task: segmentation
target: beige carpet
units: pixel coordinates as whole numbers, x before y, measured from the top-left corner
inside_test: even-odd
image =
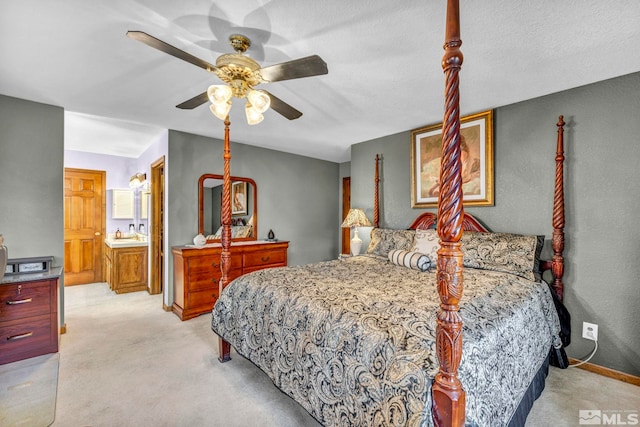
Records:
[[[3,365],[0,365],[0,426],[7,427],[19,426],[38,427],[44,427],[50,425],[54,419],[56,404],[56,393],[58,377],[58,366],[59,354],[48,354]]]
[[[117,295],[111,292],[105,283],[65,287],[67,333],[63,335],[60,350],[60,373],[56,417],[53,427],[96,426],[243,426],[318,426],[314,419],[300,406],[273,386],[270,380],[250,362],[234,354],[231,362],[222,364],[217,361],[217,341],[210,327],[210,316],[205,315],[183,322],[175,314],[162,311],[162,297],[141,292]]]
[[[92,426],[221,426],[302,427],[319,425],[303,408],[277,389],[266,376],[251,363],[232,352],[232,362],[221,364],[217,361],[217,341],[210,328],[210,316],[206,314],[182,323],[174,314],[162,311],[162,296],[150,296],[145,292],[115,295],[103,283],[65,288],[67,334],[63,335],[60,352],[59,383],[55,427]],[[638,387],[602,377],[579,369],[563,370],[552,368],[543,395],[535,404],[527,422],[526,427],[578,425],[578,410],[583,409],[616,410],[640,410],[640,391]]]

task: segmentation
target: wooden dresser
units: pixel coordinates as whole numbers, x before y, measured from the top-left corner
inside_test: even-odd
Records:
[[[49,353],[54,353],[58,351],[58,280],[61,273],[62,267],[53,267],[48,271],[37,273],[6,275],[0,285],[0,364],[4,364]]]
[[[183,321],[211,311],[219,295],[219,281],[221,277],[220,261],[222,248],[218,242],[201,248],[196,248],[192,246],[174,246],[172,250],[174,263],[174,297],[175,301],[172,306],[172,311]],[[272,242],[260,241],[233,242],[231,249],[231,270],[229,274],[231,280],[250,272],[266,268],[286,266],[287,260],[288,242],[284,241]]]

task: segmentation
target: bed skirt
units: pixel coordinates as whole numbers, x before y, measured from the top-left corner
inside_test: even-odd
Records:
[[[525,426],[526,419],[535,401],[541,394],[545,387],[545,383],[549,370],[550,360],[549,355],[544,361],[540,368],[534,377],[512,417],[508,425],[510,427],[518,427]]]

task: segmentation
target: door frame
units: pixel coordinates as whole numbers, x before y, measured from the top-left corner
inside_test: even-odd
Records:
[[[345,219],[350,209],[350,198],[351,182],[350,177],[343,177],[342,184],[342,222]],[[341,248],[342,254],[349,254],[351,251],[350,247],[351,231],[350,227],[342,228],[341,237]]]
[[[149,228],[150,236],[150,273],[149,294],[161,294],[166,288],[166,279],[164,275],[165,265],[165,250],[164,246],[165,242],[164,211],[165,189],[165,155],[150,164],[151,186],[151,211]]]

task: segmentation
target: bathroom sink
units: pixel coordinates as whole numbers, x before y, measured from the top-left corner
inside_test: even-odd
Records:
[[[113,248],[125,247],[148,246],[148,242],[139,240],[136,238],[123,238],[119,239],[106,239],[105,242],[107,245]]]

